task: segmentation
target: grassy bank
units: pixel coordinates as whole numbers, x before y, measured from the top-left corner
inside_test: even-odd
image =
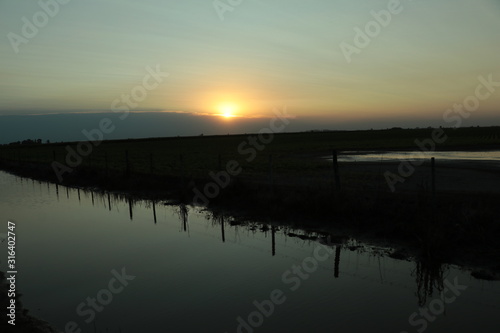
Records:
[[[154,199],[173,199],[186,203],[206,203],[208,208],[229,211],[233,214],[262,220],[291,224],[304,228],[325,229],[336,227],[347,228],[358,234],[367,234],[374,238],[402,241],[410,247],[419,249],[420,256],[458,263],[478,263],[500,271],[500,246],[497,241],[500,235],[499,208],[500,193],[440,192],[433,196],[429,183],[423,182],[409,191],[390,192],[382,173],[388,168],[396,169],[397,165],[374,164],[370,167],[357,168],[350,164],[343,164],[340,168],[341,189],[336,186],[332,163],[316,157],[331,154],[331,150],[366,150],[417,149],[415,139],[423,140],[431,137],[432,129],[408,130],[395,129],[382,131],[334,132],[277,134],[268,145],[254,146],[248,135],[105,141],[93,149],[72,172],[64,175],[62,184],[123,191]],[[51,165],[54,161],[64,164],[67,146],[76,151],[78,143],[24,146],[4,146],[0,148],[0,167],[16,174],[55,182],[59,181]],[[449,139],[437,149],[494,149],[500,146],[500,127],[482,128],[444,129]],[[219,186],[216,194],[212,198],[206,184],[217,184],[212,175],[227,170],[227,162],[235,160],[241,172],[236,176],[231,176],[226,186]],[[206,194],[208,201],[197,200],[196,191]],[[418,168],[427,173],[428,164]]]
[[[106,141],[97,146],[92,145],[92,153],[82,157],[81,166],[98,171],[106,170],[112,174],[125,174],[128,170],[133,173],[157,176],[179,176],[183,173],[187,177],[204,178],[209,171],[222,169],[229,160],[236,160],[243,167],[242,176],[268,173],[269,167],[269,156],[273,154],[273,167],[277,173],[312,173],[328,169],[328,165],[305,157],[313,155],[329,155],[333,148],[340,151],[353,150],[388,150],[401,149],[418,150],[415,140],[424,140],[432,137],[432,129],[393,129],[386,130],[292,133],[275,134],[270,143],[263,143],[258,138],[255,144],[249,141],[249,135],[180,137],[130,140]],[[0,146],[0,158],[13,162],[17,161],[46,164],[56,161],[67,165],[68,150],[77,151],[77,142],[35,145],[14,145]],[[443,129],[448,138],[443,144],[438,145],[436,149],[468,149],[490,149],[500,147],[500,127],[476,128]]]

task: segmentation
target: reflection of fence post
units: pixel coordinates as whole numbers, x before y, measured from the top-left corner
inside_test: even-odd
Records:
[[[341,188],[340,179],[338,167],[338,155],[336,150],[333,150],[332,154],[333,162],[333,167],[334,181],[335,189],[339,192]]]
[[[271,227],[272,249],[272,256],[275,256],[276,252],[276,246],[275,238],[276,228],[273,224]]]
[[[129,217],[132,222],[133,219],[133,203],[131,198],[129,195],[128,199],[129,211]]]
[[[339,277],[339,269],[340,259],[341,249],[341,245],[337,245],[335,251],[334,269],[334,277],[337,278]]]
[[[224,244],[225,240],[225,236],[224,221],[224,217],[222,213],[220,216],[221,229],[222,237],[222,241]]]
[[[157,222],[156,210],[155,206],[155,202],[153,199],[152,204],[153,212],[154,220],[155,225]]]

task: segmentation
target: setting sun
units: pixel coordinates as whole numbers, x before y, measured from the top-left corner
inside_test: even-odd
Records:
[[[219,107],[219,109],[220,115],[226,118],[230,118],[235,116],[234,114],[237,109],[237,108],[235,105],[231,104],[224,104]]]

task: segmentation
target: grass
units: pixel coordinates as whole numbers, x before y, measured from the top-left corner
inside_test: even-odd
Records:
[[[330,150],[385,150],[404,149],[417,150],[415,139],[423,140],[431,137],[432,129],[395,129],[389,130],[289,133],[276,134],[273,141],[264,147],[262,151],[258,151],[254,160],[248,161],[252,156],[249,151],[248,135],[212,136],[161,138],[107,141],[94,148],[89,156],[83,158],[82,166],[102,171],[106,169],[106,159],[109,174],[124,174],[126,170],[126,152],[128,152],[129,166],[133,173],[163,176],[179,176],[182,172],[186,177],[199,178],[207,177],[208,172],[218,170],[230,160],[237,160],[243,169],[242,176],[266,175],[269,170],[269,155],[273,155],[273,168],[277,174],[317,174],[328,170],[330,166],[318,159],[312,159],[306,157],[332,154]],[[76,150],[77,142],[35,145],[8,145],[0,146],[0,158],[12,161],[28,162],[49,165],[54,159],[64,164],[67,154],[66,147]],[[500,147],[500,127],[492,127],[482,128],[443,129],[449,138],[438,149],[496,148]],[[240,144],[245,151],[243,155],[239,151]]]
[[[276,134],[272,142],[256,153],[254,161],[247,160],[250,155],[239,153],[238,147],[248,141],[248,135],[183,137],[104,141],[70,174],[65,175],[63,183],[68,185],[93,186],[111,190],[137,191],[142,190],[150,191],[155,190],[163,196],[175,197],[188,204],[193,198],[193,188],[203,189],[210,178],[208,173],[223,170],[228,160],[236,160],[243,170],[219,195],[210,201],[210,208],[228,210],[235,215],[244,215],[261,220],[279,221],[310,228],[324,228],[333,225],[349,226],[362,232],[369,231],[377,237],[392,239],[404,239],[418,247],[422,256],[426,258],[436,257],[448,259],[457,255],[471,262],[499,263],[500,252],[497,240],[500,235],[498,195],[473,195],[466,193],[438,193],[437,204],[433,203],[429,187],[422,185],[420,190],[407,193],[390,193],[382,175],[384,168],[353,169],[347,164],[341,166],[342,192],[334,191],[332,163],[316,157],[331,155],[332,150],[418,150],[414,141],[432,138],[432,129],[394,129],[390,130],[292,133]],[[40,179],[56,181],[55,174],[51,167],[53,160],[64,163],[67,146],[76,149],[77,142],[36,145],[0,145],[0,166],[19,174]],[[496,149],[500,148],[500,127],[444,129],[448,138],[443,144],[436,146],[438,150],[463,150]],[[130,175],[126,170],[126,152],[128,152]],[[272,182],[271,177],[270,154],[272,157]]]

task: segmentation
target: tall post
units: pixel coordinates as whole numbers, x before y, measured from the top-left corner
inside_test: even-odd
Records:
[[[335,189],[339,192],[341,188],[339,171],[338,166],[338,155],[336,150],[333,150],[332,154],[333,162],[333,169],[334,179]]]
[[[431,206],[432,214],[432,222],[435,223],[436,221],[436,211],[437,207],[436,190],[436,182],[435,163],[435,159],[433,156],[431,159],[431,179],[432,185],[431,183],[432,195],[432,202]]]
[[[184,196],[185,184],[185,172],[183,155],[181,153],[179,156],[180,169],[181,183],[181,192]]]
[[[150,173],[152,176],[154,168],[153,165],[153,155],[151,152],[149,157],[150,163]]]
[[[108,176],[108,159],[107,152],[104,153],[105,167],[105,175],[107,179]]]
[[[269,156],[269,177],[269,181],[271,192],[273,192],[274,188],[273,170],[273,156],[271,153]]]
[[[129,159],[128,150],[126,150],[125,153],[125,176],[128,178],[130,175],[130,170]]]
[[[431,159],[431,186],[433,199],[435,199],[436,193],[436,185],[435,180],[436,182],[435,167],[435,159],[433,156]]]

